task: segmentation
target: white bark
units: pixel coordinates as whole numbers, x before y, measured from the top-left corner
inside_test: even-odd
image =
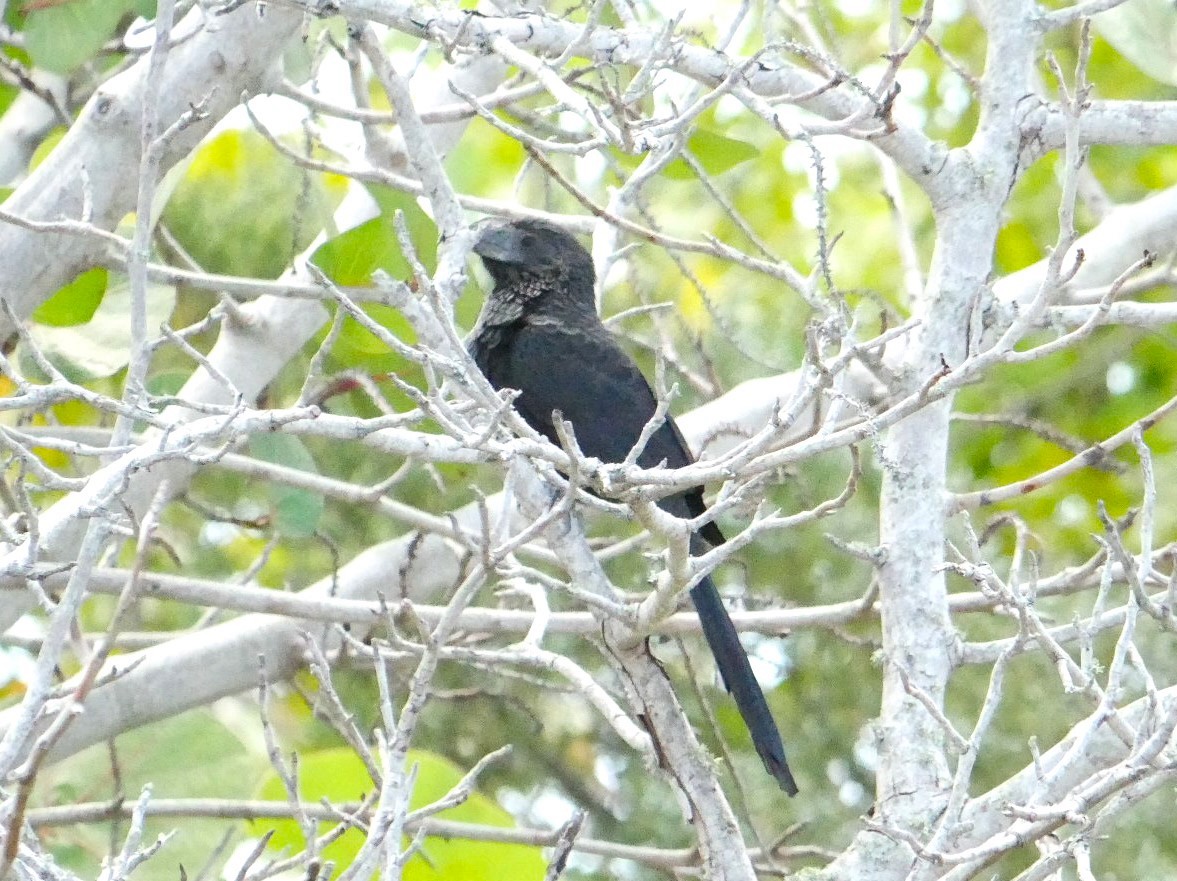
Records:
[[[532,210],[455,193],[442,161],[466,123],[426,114],[455,96],[412,97],[409,68],[386,58],[373,31],[357,27],[357,39],[394,107],[398,141],[369,130],[365,156],[342,156],[358,174],[403,186],[426,200],[442,232],[438,271],[386,293],[413,325],[421,344],[409,350],[436,382],[421,400],[443,433],[330,415],[310,406],[257,412],[250,406],[327,321],[323,302],[268,294],[228,311],[211,354],[153,430],[36,516],[36,540],[11,538],[1,557],[0,632],[34,604],[24,579],[57,562],[78,562],[42,649],[43,675],[21,705],[0,714],[0,767],[29,769],[32,740],[53,724],[69,699],[49,698],[49,671],[87,586],[110,590],[110,573],[94,569],[105,530],[148,517],[154,499],[180,492],[214,446],[270,429],[370,445],[418,463],[526,460],[546,474],[573,473],[642,509],[653,489],[723,482],[718,505],[755,502],[776,470],[851,445],[870,446],[882,478],[877,551],[860,551],[875,564],[878,594],[854,601],[749,618],[766,629],[827,628],[876,617],[881,630],[879,752],[874,811],[820,875],[828,879],[981,878],[1007,852],[1060,835],[1069,860],[1140,797],[1172,781],[1177,698],[1171,676],[1150,679],[1133,641],[1140,610],[1171,623],[1154,535],[1159,492],[1139,424],[1126,426],[1114,442],[1137,447],[1144,486],[1138,553],[1110,534],[1108,556],[1084,571],[1028,572],[1022,544],[1000,579],[974,549],[948,548],[949,516],[990,502],[967,487],[949,491],[955,392],[1033,356],[1032,335],[1053,331],[1056,346],[1081,346],[1097,324],[1159,327],[1175,318],[1171,303],[1109,302],[1145,252],[1170,254],[1177,231],[1177,186],[1111,211],[1081,238],[1073,230],[1081,146],[1177,143],[1177,104],[1043,98],[1036,73],[1045,39],[1073,9],[1050,14],[1019,0],[987,0],[977,12],[987,38],[986,69],[978,81],[981,115],[969,144],[950,151],[891,111],[890,69],[873,89],[833,68],[815,31],[806,64],[701,44],[619,7],[625,26],[577,25],[534,10],[492,15],[390,0],[341,0],[332,4],[352,21],[384,24],[465,60],[437,78],[485,96],[514,65],[562,104],[564,141],[478,111],[533,150],[531,172],[558,173],[545,157],[646,153],[631,177],[607,195],[594,190],[590,171],[572,180],[585,211],[572,225],[593,232],[597,264],[611,266],[626,233],[675,257],[703,253],[791,289],[816,315],[810,357],[795,370],[746,382],[679,419],[704,461],[676,474],[581,462],[547,445],[484,430],[495,400],[461,355],[449,310],[464,280],[468,234],[463,205],[509,214]],[[390,757],[402,754],[439,657],[557,670],[642,761],[666,763],[692,810],[702,870],[713,878],[751,878],[754,865],[733,811],[643,638],[664,623],[622,613],[599,563],[578,530],[529,494],[530,470],[504,493],[445,517],[384,507],[416,532],[358,553],[280,614],[257,612],[108,661],[77,720],[53,742],[51,761],[127,730],[256,687],[260,668],[267,680],[286,679],[306,663],[306,632],[328,656],[346,639],[327,620],[355,622],[356,607],[322,605],[310,619],[297,616],[316,599],[435,602],[458,586],[455,602],[425,615],[434,641],[421,644],[411,694],[399,717],[385,694]],[[859,338],[812,268],[653,227],[645,185],[678,156],[699,114],[728,96],[759,130],[792,140],[834,134],[880,151],[921,190],[934,214],[936,246],[921,289],[910,291],[909,322],[877,340]],[[131,207],[139,158],[144,59],[101,87],[63,143],[2,207],[0,292],[18,321],[111,246],[100,231],[113,229]],[[281,2],[260,19],[251,3],[223,17],[192,12],[185,27],[203,29],[171,48],[157,109],[161,130],[198,102],[208,113],[173,138],[164,165],[180,159],[242,96],[277,86],[273,63],[301,21],[297,10],[325,11],[325,4]],[[1060,672],[1060,687],[1090,700],[1064,740],[989,793],[973,793],[972,770],[998,704],[1008,658],[1026,650],[1044,651]],[[992,279],[993,256],[1011,192],[1030,163],[1060,151],[1060,234],[1052,257],[1004,279]],[[530,617],[465,606],[483,583],[520,560],[558,567],[592,619],[553,618],[540,601]],[[647,71],[655,110],[586,98],[564,64],[572,57]],[[605,632],[627,690],[625,705],[567,658],[554,658],[537,643],[551,632]],[[946,693],[962,664],[991,665],[990,690],[963,734],[945,716]],[[834,499],[793,515],[757,511],[746,530],[704,561],[710,566],[767,531],[814,520],[843,503]],[[954,614],[996,609],[1016,619],[1015,636],[982,645],[963,641]],[[1048,626],[1036,599],[1096,591],[1089,621]],[[520,646],[471,648],[445,642],[457,623],[482,622],[495,635],[530,627]],[[1120,628],[1116,658],[1105,672],[1082,660],[1094,633]],[[390,866],[399,851],[372,835],[364,859]],[[1125,701],[1125,669],[1147,680],[1148,698]],[[396,778],[384,781],[385,826],[396,827]],[[977,594],[948,594],[949,571],[975,582]],[[304,290],[316,281],[296,265],[283,278]],[[509,516],[518,496],[532,499],[522,524]],[[323,484],[321,490],[360,500],[363,489]],[[90,231],[44,227],[62,220],[84,220]],[[1129,598],[1105,609],[1113,584]],[[1026,878],[1054,867],[1046,853]],[[925,268],[911,264],[906,275],[913,287]],[[688,628],[690,616],[678,616],[665,629]]]

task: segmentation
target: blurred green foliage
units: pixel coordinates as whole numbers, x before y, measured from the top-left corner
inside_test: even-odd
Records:
[[[540,849],[528,846],[437,837],[425,837],[420,851],[405,864],[402,875],[408,881],[434,881],[459,878],[471,881],[496,881],[505,877],[526,881],[543,878],[546,864]],[[299,762],[299,791],[303,800],[312,804],[328,798],[335,804],[358,802],[375,787],[361,759],[349,747],[303,752]],[[406,771],[412,775],[413,787],[409,802],[411,810],[423,808],[451,795],[461,782],[465,771],[444,758],[422,750],[411,750],[406,758]],[[477,790],[455,807],[435,815],[440,820],[507,828],[515,826],[512,816]],[[257,822],[255,834],[273,833],[268,845],[274,853],[300,851],[306,843],[297,820]],[[322,860],[334,862],[337,873],[353,863],[365,839],[360,830],[353,828],[322,849]],[[287,798],[286,786],[272,770],[264,776],[256,797],[279,802]],[[323,824],[318,833],[324,834],[333,824]]]
[[[204,271],[274,279],[287,267],[292,257],[303,250],[327,224],[344,191],[346,182],[335,176],[314,174],[301,169],[275,149],[261,134],[253,131],[226,130],[212,139],[195,155],[169,201],[161,220],[185,251]]]
[[[790,141],[725,97],[701,116],[686,143],[739,222],[679,158],[645,192],[647,210],[669,235],[708,237],[815,272],[821,239],[829,242],[831,291],[866,328],[892,326],[910,315],[901,234],[927,270],[936,231],[925,197],[903,179],[903,231],[871,148],[829,137]],[[542,806],[575,804],[585,809],[595,837],[683,847],[691,840],[668,786],[633,768],[633,754],[584,707],[584,700],[486,670],[445,663],[420,730],[420,796],[442,791],[487,752],[511,742],[514,754],[489,770],[472,809],[507,820],[496,800],[509,805],[519,823],[551,823]],[[847,844],[873,800],[875,719],[880,699],[877,623],[865,619],[831,631],[811,629],[755,644],[804,794],[791,802],[765,784],[736,717],[694,641],[685,647],[700,685],[693,690],[677,644],[654,643],[708,744],[716,746],[699,695],[713,708],[744,785],[751,823],[769,841],[793,822],[803,822],[806,842],[835,850]],[[330,218],[346,187],[343,179],[300,169],[256,132],[227,130],[202,145],[173,191],[160,221],[180,249],[206,271],[274,279],[321,233],[313,261],[338,286],[369,286],[375,270],[411,285],[410,261],[397,240],[394,217],[403,215],[418,261],[435,269],[437,228],[415,196],[371,186],[378,216],[349,230],[334,230]],[[1073,453],[1035,426],[1048,426],[1078,449],[1113,434],[1175,394],[1172,331],[1106,328],[1077,348],[1027,366],[1003,366],[957,395],[949,469],[950,489],[965,492],[1017,482],[1064,461]],[[649,376],[663,360],[681,413],[745,380],[793,369],[803,360],[810,307],[773,277],[711,256],[668,252],[636,240],[625,267],[610,277],[602,307],[608,317],[645,304],[666,307],[629,315],[615,327]],[[152,567],[293,590],[324,578],[363,549],[408,529],[372,508],[273,486],[214,465],[198,474],[182,503],[169,508]],[[869,591],[872,569],[844,547],[877,545],[879,471],[866,446],[857,496],[827,519],[760,539],[720,572],[720,580],[752,606],[851,602]],[[1120,450],[1106,468],[1084,470],[1032,494],[952,522],[953,542],[984,536],[982,552],[1000,574],[1008,574],[1019,522],[1027,525],[1034,565],[1045,573],[1076,565],[1098,551],[1099,506],[1122,519],[1140,502],[1142,483],[1136,454]],[[246,796],[265,768],[264,755],[223,720],[223,706],[126,735],[116,745],[128,797],[142,780],[157,780],[156,796]],[[985,32],[960,3],[938,12],[934,46],[919,44],[900,77],[902,118],[951,148],[967,144],[980,112],[969,78],[984,72]],[[979,757],[973,791],[980,793],[1031,761],[1030,738],[1045,751],[1091,710],[1079,696],[1064,694],[1051,663],[1034,653],[1012,663],[994,729]],[[115,394],[126,362],[125,339],[100,332],[127,317],[119,286],[100,272],[73,283],[38,312],[37,338],[69,375]],[[452,182],[461,193],[582,215],[585,209],[528,160],[519,143],[477,118],[444,161]],[[25,32],[27,54],[45,69],[70,72],[96,60],[118,23],[144,3],[78,0],[7,19]],[[1051,155],[1026,170],[1011,194],[993,258],[995,279],[1043,259],[1058,239],[1059,159]],[[370,786],[360,766],[295,694],[274,702],[278,729],[304,753],[306,791],[353,799]],[[360,485],[377,486],[405,463],[357,444],[276,435],[252,440],[254,457]],[[1095,850],[1101,878],[1171,877],[1177,870],[1170,794],[1158,793],[1154,809],[1132,813],[1133,833],[1107,836]],[[1171,81],[1159,76],[1156,49],[1129,27],[1106,39],[1098,32],[1088,70],[1096,98],[1174,99]],[[331,377],[362,370],[398,411],[413,407],[411,389],[427,387],[422,371],[348,317],[325,359]],[[886,4],[818,4],[814,27],[865,82],[881,70],[889,22]],[[411,468],[387,493],[397,501],[441,516],[499,487],[502,468],[449,465]],[[1095,147],[1088,169],[1114,203],[1177,184],[1177,148]],[[849,460],[843,451],[778,474],[765,499],[784,512],[802,511],[841,492]],[[107,758],[94,753],[55,767],[38,795],[44,802],[111,798]],[[592,157],[556,156],[556,166],[600,202],[649,157],[613,151]],[[500,868],[497,877],[525,878],[543,870],[532,850],[509,873],[487,844],[429,844],[435,877],[478,878],[462,859]],[[970,731],[990,675],[987,666],[961,668],[951,683],[947,713],[961,731]],[[151,318],[180,327],[203,319],[216,298],[199,290],[157,290]],[[285,406],[299,399],[310,360],[329,337],[327,327],[271,384],[262,405]],[[62,864],[91,872],[104,850],[107,831],[81,827],[58,838]],[[769,39],[806,40],[768,4],[756,4],[741,38],[749,53]],[[370,674],[343,668],[336,684],[365,729],[379,722]],[[187,606],[153,600],[138,607],[137,629],[175,630],[195,624],[200,614]],[[612,669],[591,640],[549,635],[546,647],[568,653],[612,688]],[[1160,486],[1174,486],[1176,427],[1167,421],[1147,432]],[[344,415],[379,415],[365,389],[342,381],[320,406]],[[965,639],[994,640],[1016,635],[1016,621],[972,613],[955,621]],[[153,366],[153,392],[174,394],[193,365],[187,355],[163,352]],[[608,565],[622,588],[641,592],[658,561],[634,552]],[[1138,642],[1156,671],[1175,672],[1158,627],[1145,621]],[[367,315],[404,343],[416,342],[407,320],[390,305],[367,303]],[[579,82],[596,101],[605,85],[625,89],[638,70],[588,71]],[[1039,600],[1039,608],[1060,623],[1090,611],[1090,598]],[[1068,75],[1075,65],[1078,30],[1053,33],[1048,46]],[[94,410],[73,402],[47,414],[62,425],[98,425]],[[189,868],[213,848],[203,828],[184,822]],[[455,324],[469,330],[480,302],[472,284],[455,309]],[[634,525],[614,519],[591,524],[596,538],[629,535]],[[585,858],[570,877],[611,877],[610,864]],[[102,628],[113,602],[99,599],[87,608],[86,626]],[[1157,536],[1173,535],[1177,509],[1157,511]],[[1008,878],[1034,857],[1026,852],[994,870]],[[550,98],[537,96],[522,107],[543,121]],[[1105,664],[1114,646],[1107,635],[1093,649]],[[45,450],[45,462],[69,470],[67,457]],[[751,511],[728,516],[725,527],[738,530]],[[569,2],[569,16],[583,22],[587,8]],[[141,877],[164,877],[163,863],[146,867]],[[535,119],[499,111],[513,125]],[[904,0],[903,14],[919,14],[920,4]],[[954,593],[976,588],[951,577]],[[0,85],[0,113],[13,92]],[[556,593],[555,607],[580,607]],[[715,32],[692,23],[700,40]],[[398,688],[410,671],[394,668]],[[1084,231],[1098,219],[1082,211]],[[1044,64],[1046,89],[1058,88]],[[212,333],[193,341],[207,351]]]

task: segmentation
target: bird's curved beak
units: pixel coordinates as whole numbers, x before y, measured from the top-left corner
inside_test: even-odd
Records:
[[[520,242],[519,231],[508,226],[496,225],[487,227],[479,232],[472,250],[482,258],[502,263],[514,263],[519,262],[522,256]]]

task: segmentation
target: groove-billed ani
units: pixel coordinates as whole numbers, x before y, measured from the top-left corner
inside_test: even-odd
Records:
[[[594,270],[590,256],[572,236],[545,222],[526,220],[485,228],[473,246],[496,283],[467,345],[473,358],[494,387],[519,390],[514,406],[528,424],[556,444],[553,411],[559,411],[571,424],[582,453],[608,463],[624,462],[658,405],[646,379],[600,321],[594,304]],[[709,575],[689,591],[725,686],[733,696],[766,769],[790,796],[797,792],[777,727],[731,620]],[[673,419],[668,418],[655,430],[636,461],[643,468],[687,466],[694,460]],[[696,518],[706,511],[701,486],[659,500],[660,507],[679,518]],[[691,540],[691,551],[697,554],[725,540],[717,525],[708,521]]]

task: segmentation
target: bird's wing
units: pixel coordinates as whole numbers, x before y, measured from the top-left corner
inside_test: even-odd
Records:
[[[656,410],[657,401],[643,374],[603,326],[570,326],[543,319],[485,328],[480,339],[471,341],[471,353],[494,387],[518,389],[521,393],[514,405],[526,422],[554,443],[558,443],[552,416],[557,409],[573,426],[578,445],[584,454],[613,464],[625,460]],[[648,440],[637,461],[642,468],[654,468],[664,463],[673,469],[691,464],[694,460],[676,424],[669,415]],[[659,505],[677,517],[696,518],[707,511],[700,487],[661,499]],[[715,523],[705,523],[699,534],[714,547],[725,540]]]
[[[657,402],[643,374],[603,327],[569,327],[546,321],[522,323],[506,348],[508,353],[502,358],[503,376],[498,384],[519,389],[521,394],[515,405],[530,424],[554,442],[556,437],[551,418],[556,409],[572,424],[580,448],[586,455],[611,463],[624,461],[656,410]],[[653,434],[638,460],[643,467],[655,467],[663,460],[670,467],[682,467],[694,461],[669,417]]]

